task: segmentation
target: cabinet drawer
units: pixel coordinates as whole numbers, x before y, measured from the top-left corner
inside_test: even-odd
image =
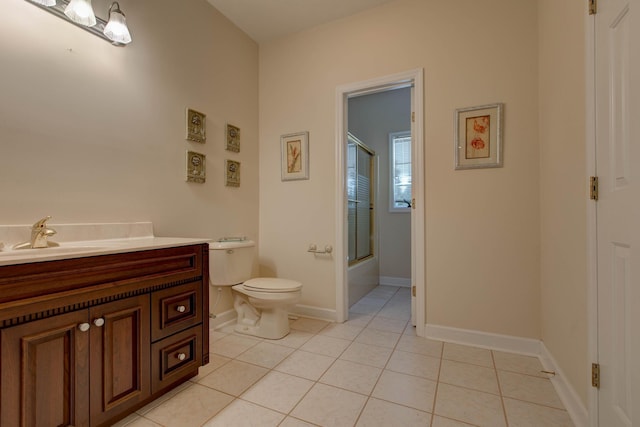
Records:
[[[152,341],[156,341],[202,322],[203,312],[202,287],[200,282],[194,282],[186,284],[152,293]]]
[[[198,368],[202,365],[202,325],[184,331],[156,343],[152,345],[152,392],[154,393],[185,377],[191,372],[197,373]]]

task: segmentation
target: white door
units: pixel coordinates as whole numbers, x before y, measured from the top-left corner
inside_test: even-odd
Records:
[[[598,394],[598,425],[602,427],[640,426],[640,58],[640,0],[599,0],[595,21],[596,164],[599,181],[599,199],[597,204],[598,361],[600,365],[600,388]]]

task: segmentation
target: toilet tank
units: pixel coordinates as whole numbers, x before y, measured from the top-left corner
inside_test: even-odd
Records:
[[[232,240],[228,241],[218,241],[209,243],[209,271],[211,283],[215,286],[229,286],[241,283],[251,278],[254,259],[255,242],[251,240]]]

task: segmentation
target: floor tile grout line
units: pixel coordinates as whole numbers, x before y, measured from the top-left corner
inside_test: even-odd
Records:
[[[440,347],[440,360],[438,368],[438,372],[437,376],[436,383],[432,405],[431,418],[429,426],[432,427],[434,422],[435,416],[437,398],[439,385],[440,385],[440,377],[442,369],[443,358],[444,354],[444,343],[442,343]]]
[[[509,427],[509,420],[507,414],[506,407],[503,394],[497,367],[496,364],[493,350],[490,350],[491,359],[492,361],[495,375],[498,386],[498,390],[500,395],[500,400],[506,427]]]
[[[364,413],[365,409],[370,401],[375,390],[393,353],[393,350],[392,350],[384,366],[382,367],[379,375],[372,387],[353,425],[356,426]],[[382,308],[375,313],[371,318],[367,324],[363,329],[361,333],[368,327],[375,318]],[[353,341],[355,343],[356,336]],[[387,304],[389,300],[383,306]]]

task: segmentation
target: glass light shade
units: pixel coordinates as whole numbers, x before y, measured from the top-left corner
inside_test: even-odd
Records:
[[[51,6],[55,6],[56,4],[56,0],[31,0],[32,2],[46,6],[50,7]]]
[[[104,35],[115,43],[124,44],[129,44],[132,40],[126,22],[125,15],[117,8],[110,11],[110,19],[104,29]]]
[[[96,25],[96,20],[94,12],[91,4],[91,0],[71,0],[67,6],[64,12],[67,17],[74,22],[83,25],[90,27]]]

